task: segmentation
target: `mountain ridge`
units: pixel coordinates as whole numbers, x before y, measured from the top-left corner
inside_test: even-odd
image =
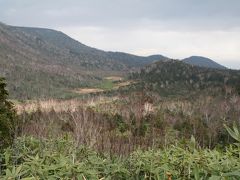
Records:
[[[1,23],[0,24],[0,76],[6,77],[8,84],[8,88],[13,98],[22,99],[29,99],[36,97],[40,98],[70,96],[69,90],[76,88],[90,86],[104,79],[104,77],[117,75],[124,76],[131,72],[135,71],[155,62],[169,60],[169,58],[162,55],[139,56],[122,52],[117,52],[105,51],[88,46],[74,39],[60,31],[45,28],[23,27],[11,26]]]
[[[191,65],[195,65],[197,66],[210,68],[221,69],[228,69],[222,65],[221,65],[213,60],[202,56],[191,56],[189,57],[182,60],[182,61],[186,63]]]
[[[6,77],[8,84],[8,88],[14,99],[15,98],[32,98],[38,93],[40,97],[55,96],[59,96],[60,92],[65,93],[69,89],[90,85],[102,79],[107,76],[118,75],[124,76],[129,72],[159,59],[137,56],[130,54],[118,52],[108,52],[89,47],[75,40],[61,32],[49,29],[41,28],[34,28],[10,26],[0,23],[0,76]]]

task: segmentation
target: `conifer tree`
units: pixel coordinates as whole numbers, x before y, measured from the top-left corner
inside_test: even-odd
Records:
[[[1,149],[9,145],[13,142],[15,128],[15,122],[14,122],[16,115],[15,117],[15,112],[13,108],[13,106],[11,102],[7,100],[8,96],[8,93],[6,89],[6,85],[5,80],[4,78],[0,78],[0,149]]]

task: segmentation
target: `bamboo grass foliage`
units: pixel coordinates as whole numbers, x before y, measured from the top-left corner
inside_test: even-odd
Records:
[[[76,147],[73,141],[68,136],[57,139],[36,139],[32,137],[20,137],[14,147],[5,149],[1,156],[1,172],[0,179],[23,179],[27,180],[32,179],[102,179],[154,179],[158,180],[167,179],[191,179],[202,180],[207,179],[216,180],[220,179],[235,180],[240,179],[240,169],[239,144],[231,145],[222,150],[214,149],[202,149],[198,147],[194,137],[186,145],[180,144],[181,143],[160,149],[143,151],[137,150],[127,157],[117,157],[100,154],[86,147]],[[233,129],[226,126],[232,138],[239,137],[239,131],[235,125]]]

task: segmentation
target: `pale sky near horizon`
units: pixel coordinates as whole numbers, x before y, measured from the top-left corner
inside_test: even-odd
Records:
[[[240,69],[240,0],[146,0],[47,0],[0,0],[0,21],[10,25],[50,28],[62,31],[70,36],[87,45],[109,51],[121,51],[138,55],[144,55],[161,54],[174,59],[180,59],[194,55],[198,55],[208,57],[225,66],[236,69]]]

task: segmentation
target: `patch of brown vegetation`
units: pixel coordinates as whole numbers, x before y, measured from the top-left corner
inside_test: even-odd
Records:
[[[104,90],[96,88],[82,88],[80,89],[74,90],[75,93],[82,94],[87,94],[92,93],[103,92]]]
[[[116,96],[115,97],[97,96],[99,97],[95,97],[84,99],[79,99],[63,100],[51,99],[47,100],[31,101],[23,103],[14,103],[14,106],[18,114],[20,114],[25,111],[26,112],[35,112],[39,109],[44,112],[49,112],[53,110],[57,112],[61,112],[68,111],[72,112],[76,111],[79,107],[85,108],[89,107],[93,107],[102,105],[106,104],[111,103],[116,100],[120,98]]]
[[[103,79],[114,81],[122,81],[124,79],[122,77],[118,76],[108,76],[110,77],[106,77]]]

